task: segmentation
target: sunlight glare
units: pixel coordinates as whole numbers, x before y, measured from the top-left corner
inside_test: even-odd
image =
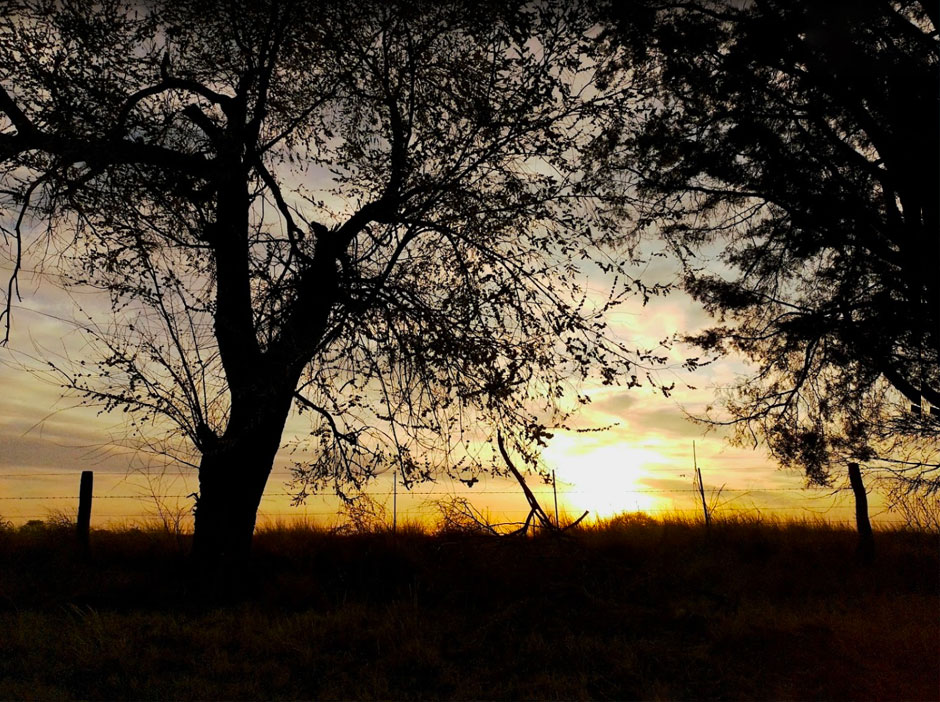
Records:
[[[571,436],[557,434],[543,454],[546,465],[555,469],[560,501],[576,516],[588,509],[593,517],[605,518],[624,512],[645,512],[653,514],[669,506],[671,501],[643,483],[643,477],[651,477],[651,468],[668,463],[664,456],[652,448],[638,447],[623,443],[600,445]]]

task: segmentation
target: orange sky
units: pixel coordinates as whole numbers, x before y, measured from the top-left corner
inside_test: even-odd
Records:
[[[648,388],[596,388],[589,392],[593,400],[574,423],[580,427],[612,427],[600,433],[558,432],[544,453],[545,469],[556,470],[560,510],[576,516],[586,509],[600,518],[621,511],[645,511],[654,514],[700,509],[700,498],[692,490],[693,440],[706,486],[706,497],[721,512],[760,510],[764,514],[848,521],[853,515],[850,495],[823,490],[803,490],[801,475],[777,470],[760,450],[731,448],[716,432],[703,437],[703,428],[688,421],[683,412],[699,413],[713,399],[715,387],[727,384],[747,368],[741,363],[727,358],[691,375],[679,370],[675,394],[669,399]],[[80,471],[95,470],[94,524],[139,521],[156,513],[155,491],[169,507],[187,511],[196,485],[193,475],[172,468],[164,475],[147,477],[143,458],[113,445],[112,440],[123,435],[122,415],[98,415],[95,409],[75,407],[76,399],[60,399],[58,387],[28,372],[42,367],[39,358],[67,354],[80,358],[82,337],[60,319],[76,318],[75,302],[61,291],[25,276],[22,281],[23,302],[15,309],[13,337],[8,347],[0,350],[0,498],[0,517],[19,523],[31,518],[44,519],[53,511],[75,512]],[[399,519],[435,518],[434,502],[452,494],[465,495],[497,521],[522,519],[528,510],[518,487],[512,481],[489,479],[470,489],[459,483],[440,482],[416,487],[410,495],[399,489]],[[679,294],[642,306],[637,303],[613,315],[612,330],[642,348],[677,331],[690,331],[708,322],[701,310]],[[304,507],[291,507],[285,483],[289,458],[281,452],[261,508],[261,522],[300,516],[336,522],[336,499],[312,497]],[[391,511],[392,476],[382,476],[368,490]],[[547,511],[553,511],[552,489],[533,477],[532,484]],[[871,511],[874,519],[891,520],[896,516],[884,513],[880,496],[871,496]],[[304,425],[294,418],[287,431],[302,431]],[[89,299],[80,299],[82,306],[95,305]]]

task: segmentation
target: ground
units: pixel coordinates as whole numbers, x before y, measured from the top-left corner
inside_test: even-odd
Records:
[[[939,536],[909,531],[877,532],[878,557],[871,565],[857,561],[853,532],[821,525],[726,522],[706,528],[686,521],[658,522],[630,516],[557,537],[519,538],[419,533],[338,535],[312,529],[273,529],[258,534],[251,563],[234,573],[202,573],[186,556],[189,539],[147,530],[93,531],[90,558],[75,548],[70,530],[39,528],[0,531],[0,699],[727,699],[937,699],[940,688],[938,598],[940,591]]]

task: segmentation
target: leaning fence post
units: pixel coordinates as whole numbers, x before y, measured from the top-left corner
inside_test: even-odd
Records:
[[[702,505],[706,529],[706,530],[710,529],[710,516],[704,492],[704,485],[701,471],[697,465],[697,458],[695,445],[695,441],[693,441],[693,460],[695,475],[695,480],[697,481]]]
[[[93,485],[93,471],[82,471],[81,477],[78,516],[77,519],[77,533],[79,545],[84,551],[88,551]]]
[[[851,487],[854,493],[857,529],[859,535],[858,554],[863,561],[870,562],[874,556],[874,544],[873,533],[869,518],[868,511],[867,495],[863,483],[858,463],[848,463],[848,469]]]

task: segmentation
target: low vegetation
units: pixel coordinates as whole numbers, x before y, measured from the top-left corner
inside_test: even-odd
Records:
[[[309,526],[272,526],[259,531],[246,578],[198,575],[187,558],[188,537],[143,529],[94,531],[88,559],[78,553],[68,528],[39,524],[0,530],[0,699],[295,699],[299,698],[398,699],[935,699],[940,688],[938,610],[938,535],[916,530],[878,531],[876,561],[868,566],[855,559],[855,533],[823,524],[719,520],[708,529],[696,522],[623,515],[600,524],[582,525],[559,536],[501,538],[453,529],[430,533],[412,524],[394,534],[385,531],[342,533]]]

